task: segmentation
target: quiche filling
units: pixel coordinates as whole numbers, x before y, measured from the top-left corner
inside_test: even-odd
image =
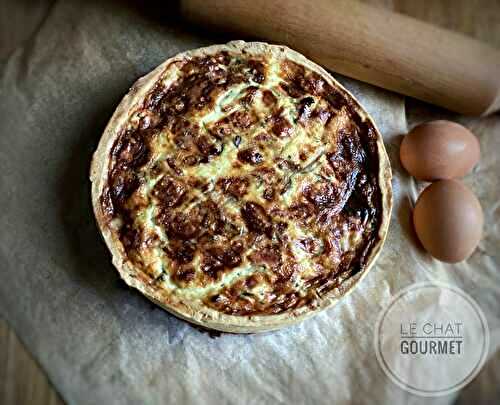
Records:
[[[322,295],[340,286],[348,278],[363,270],[372,247],[377,241],[381,218],[382,193],[379,187],[379,165],[376,129],[356,112],[356,102],[344,91],[329,84],[317,73],[288,59],[274,60],[272,55],[251,55],[244,52],[222,51],[214,55],[187,58],[170,63],[138,109],[130,114],[111,150],[107,184],[99,199],[108,226],[120,239],[124,253],[144,281],[181,302],[192,302],[231,315],[271,315],[308,305],[313,307]]]

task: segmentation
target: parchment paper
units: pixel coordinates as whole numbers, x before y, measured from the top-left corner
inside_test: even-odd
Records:
[[[167,20],[144,14],[142,8],[122,1],[56,1],[34,34],[0,64],[0,311],[46,371],[60,393],[69,403],[82,404],[183,404],[239,403],[258,404],[291,403],[303,404],[442,403],[491,403],[499,398],[500,276],[499,268],[500,224],[499,180],[500,116],[477,120],[457,119],[471,128],[481,140],[482,162],[465,181],[478,195],[485,211],[485,236],[476,252],[465,264],[445,265],[430,258],[420,248],[410,227],[410,211],[419,187],[400,167],[398,156],[401,134],[407,131],[404,98],[370,86],[339,77],[371,113],[382,132],[393,167],[394,209],[389,235],[378,263],[352,294],[335,307],[299,325],[276,332],[250,336],[228,335],[212,338],[156,307],[120,281],[96,228],[91,211],[88,172],[91,155],[109,117],[129,86],[138,78],[178,51],[237,38],[221,38],[177,24],[174,14]],[[477,379],[461,393],[431,400],[408,394],[387,380],[377,362],[373,347],[373,331],[378,314],[398,291],[415,282],[429,279],[450,282],[464,289],[477,300],[487,317],[491,333],[491,359]],[[413,102],[409,116],[411,124],[446,115]],[[168,3],[163,3],[162,10],[169,12]]]

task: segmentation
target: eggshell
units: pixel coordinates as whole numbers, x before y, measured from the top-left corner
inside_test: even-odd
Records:
[[[466,128],[454,122],[439,120],[421,124],[414,128],[404,137],[400,149],[400,158],[403,166],[411,175],[420,180],[429,181],[444,179],[460,178],[467,174],[477,163],[480,157],[480,147],[477,138]]]
[[[414,224],[417,235],[423,246],[431,255],[442,261],[452,263],[459,262],[469,257],[477,246],[481,238],[484,219],[481,206],[477,198],[467,187],[457,180],[442,180],[432,184],[425,189],[417,200],[413,215]]]

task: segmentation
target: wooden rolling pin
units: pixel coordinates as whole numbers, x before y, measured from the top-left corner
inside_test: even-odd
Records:
[[[500,51],[465,36],[411,18],[351,0],[181,0],[180,7],[182,14],[191,21],[253,38],[262,38],[274,43],[286,44],[333,71],[391,90],[423,100],[464,114],[483,115],[500,110]]]

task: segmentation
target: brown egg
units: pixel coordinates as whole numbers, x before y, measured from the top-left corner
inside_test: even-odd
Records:
[[[477,138],[466,128],[454,122],[439,120],[421,124],[414,128],[404,137],[400,149],[400,157],[402,164],[411,175],[420,180],[431,181],[442,179],[460,178],[467,174],[478,162],[480,155],[480,147]]]
[[[470,256],[480,241],[483,227],[483,214],[480,203],[476,197],[467,187],[457,180],[442,180],[432,184],[425,189],[417,200],[413,215],[414,224],[417,235],[425,249],[433,256],[442,261],[452,263],[461,261]]]

